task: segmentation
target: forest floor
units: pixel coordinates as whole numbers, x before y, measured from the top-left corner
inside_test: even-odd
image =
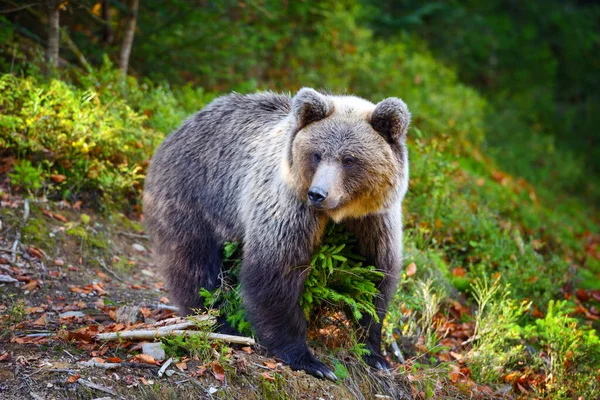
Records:
[[[77,399],[239,398],[250,399],[279,398],[302,399],[391,398],[413,398],[413,390],[406,375],[398,369],[380,376],[350,358],[346,366],[351,375],[338,383],[318,379],[296,371],[271,358],[258,346],[211,344],[208,357],[189,356],[176,357],[160,378],[157,372],[166,361],[140,355],[142,343],[125,340],[104,343],[94,337],[100,332],[120,332],[172,318],[176,313],[169,304],[168,294],[150,256],[149,243],[138,222],[119,216],[105,219],[77,204],[57,203],[11,195],[7,186],[2,186],[2,225],[0,229],[0,314],[4,314],[0,334],[0,399]],[[125,304],[136,308],[129,323],[116,316]],[[116,364],[113,368],[89,367],[80,364],[87,361]]]

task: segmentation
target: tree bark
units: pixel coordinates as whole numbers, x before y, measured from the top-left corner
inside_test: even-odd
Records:
[[[137,15],[139,6],[139,0],[130,0],[129,9],[129,14],[127,18],[126,24],[126,28],[123,39],[120,53],[119,64],[120,67],[124,76],[126,76],[129,64],[129,61],[134,37],[137,19]]]
[[[48,14],[48,39],[46,51],[46,59],[49,71],[50,70],[58,67],[59,56],[60,30],[59,20],[60,14],[59,4],[58,0],[47,0],[46,3]]]
[[[102,0],[102,19],[106,22],[103,31],[103,37],[102,41],[104,46],[108,46],[112,45],[114,40],[114,36],[112,27],[112,23],[109,6],[109,0]]]

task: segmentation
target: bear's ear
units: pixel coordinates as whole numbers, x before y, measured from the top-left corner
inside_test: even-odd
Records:
[[[332,107],[325,97],[313,89],[309,88],[303,88],[292,98],[292,113],[296,119],[298,129],[301,129],[311,123],[322,119],[331,113]]]
[[[370,123],[374,130],[381,134],[388,142],[398,142],[405,139],[411,120],[411,115],[406,104],[401,100],[397,98],[387,98],[376,105],[371,117]]]

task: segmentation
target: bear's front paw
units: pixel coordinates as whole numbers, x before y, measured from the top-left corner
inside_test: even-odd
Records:
[[[309,374],[322,379],[325,378],[330,380],[334,382],[337,381],[337,377],[326,365],[319,361],[315,360],[307,361],[302,363],[290,364],[290,367],[294,370],[302,370]]]
[[[391,369],[391,365],[386,358],[379,354],[371,350],[371,354],[363,356],[364,361],[370,366],[375,369],[384,371],[388,371]]]
[[[291,367],[292,370],[303,370],[309,374],[322,379],[325,378],[335,382],[337,379],[336,375],[324,364],[316,359],[311,353],[306,344],[302,342],[296,342],[272,349],[271,352]]]

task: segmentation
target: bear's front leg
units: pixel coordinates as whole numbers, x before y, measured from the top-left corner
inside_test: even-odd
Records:
[[[392,299],[397,288],[402,261],[402,228],[401,207],[399,203],[395,208],[385,213],[367,216],[359,219],[348,221],[346,225],[356,237],[360,254],[366,258],[366,265],[374,265],[384,276],[377,286],[380,293],[374,298],[374,305],[380,322],[375,321],[370,315],[365,315],[359,322],[364,331],[363,340],[371,354],[364,357],[367,364],[377,369],[390,369],[390,364],[381,354],[381,343],[382,323],[386,315],[389,303]]]
[[[275,217],[270,213],[254,214],[245,238],[243,262],[241,273],[242,296],[246,312],[258,335],[259,341],[273,354],[282,360],[295,370],[303,370],[314,376],[333,380],[337,379],[333,372],[313,356],[306,343],[307,323],[299,301],[304,289],[304,282],[308,273],[310,256],[318,242],[323,222],[310,217],[308,209],[282,219]]]

